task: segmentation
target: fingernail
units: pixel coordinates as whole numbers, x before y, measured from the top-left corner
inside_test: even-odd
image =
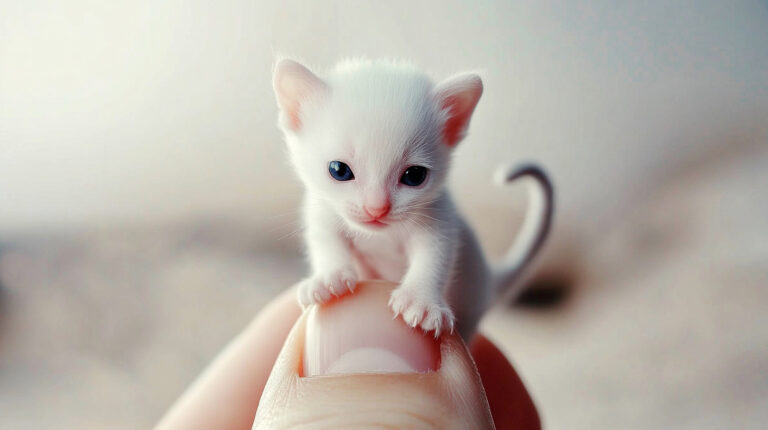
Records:
[[[430,335],[408,326],[400,318],[392,319],[393,313],[388,305],[389,296],[394,285],[386,282],[359,283],[354,293],[322,306],[313,306],[307,315],[303,361],[303,376],[313,376],[367,373],[422,373],[436,370],[439,366],[440,353],[439,342]]]

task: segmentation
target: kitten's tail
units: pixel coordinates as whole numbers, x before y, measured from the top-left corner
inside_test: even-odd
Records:
[[[498,171],[496,177],[498,183],[505,184],[512,182],[519,178],[528,177],[534,180],[529,184],[529,198],[527,212],[521,229],[515,241],[505,256],[494,268],[492,272],[494,289],[497,295],[506,292],[506,287],[511,286],[540,249],[548,235],[552,221],[554,209],[554,193],[552,184],[544,170],[534,164],[524,164]],[[509,294],[517,295],[521,286],[515,286],[515,291]]]

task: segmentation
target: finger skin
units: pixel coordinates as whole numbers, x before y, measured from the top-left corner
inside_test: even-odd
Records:
[[[280,429],[299,428],[322,429],[353,428],[464,429],[493,429],[492,418],[479,376],[467,349],[458,334],[441,337],[441,362],[439,370],[427,373],[364,374],[312,377],[300,377],[307,313],[297,322],[276,362],[261,399],[254,423],[253,429]]]
[[[251,428],[260,399],[271,370],[288,334],[302,313],[296,302],[294,289],[290,289],[266,306],[247,328],[230,343],[188,389],[166,414],[156,428],[163,429],[208,429],[212,428],[243,429]],[[494,421],[498,429],[539,429],[540,425],[536,409],[519,377],[501,352],[488,340],[478,334],[472,342],[471,351],[486,390]],[[391,376],[383,376],[383,382]]]

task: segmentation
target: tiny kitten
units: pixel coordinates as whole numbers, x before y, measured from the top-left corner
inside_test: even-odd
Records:
[[[438,335],[444,330],[454,331],[454,323],[465,341],[469,339],[495,295],[511,283],[540,248],[548,232],[552,214],[552,188],[546,175],[536,166],[528,165],[502,172],[503,183],[526,175],[535,179],[525,223],[517,241],[498,267],[488,265],[473,233],[455,207],[445,186],[452,149],[462,140],[484,87],[476,74],[461,74],[434,86],[427,75],[410,66],[382,61],[346,61],[323,80],[295,61],[283,59],[275,67],[273,82],[279,108],[279,127],[283,130],[292,164],[306,188],[304,203],[305,238],[313,274],[298,285],[298,300],[303,307],[352,292],[360,279],[383,279],[401,284],[392,294],[388,305],[410,325]]]

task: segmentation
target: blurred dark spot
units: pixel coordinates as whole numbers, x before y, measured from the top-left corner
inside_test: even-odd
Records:
[[[3,282],[2,276],[3,274],[1,270],[0,271],[0,353],[4,352],[4,347],[7,322],[8,304],[8,297],[6,289]],[[0,243],[0,259],[2,259],[3,253],[3,247]],[[2,265],[0,265],[0,269],[2,268]]]
[[[517,306],[521,306],[536,309],[547,309],[557,307],[563,304],[570,294],[572,284],[572,280],[562,277],[553,277],[549,276],[533,280],[529,285],[517,298],[513,303]]]

